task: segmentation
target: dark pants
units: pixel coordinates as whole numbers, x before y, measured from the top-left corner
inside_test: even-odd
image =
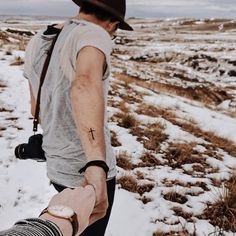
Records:
[[[108,196],[109,206],[105,217],[99,220],[93,224],[86,228],[86,230],[79,236],[104,236],[105,234],[106,228],[109,220],[112,207],[114,199],[115,187],[116,182],[115,178],[111,179],[112,180],[107,181],[107,186]],[[66,187],[58,185],[54,183],[52,183],[56,190],[59,192],[63,191]]]

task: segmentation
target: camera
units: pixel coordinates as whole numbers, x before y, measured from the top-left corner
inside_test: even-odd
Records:
[[[28,141],[28,143],[21,144],[16,147],[15,150],[15,154],[16,158],[23,160],[30,159],[35,160],[41,162],[46,161],[45,155],[43,150],[42,147],[43,138],[42,134],[37,134],[32,136],[31,136]]]

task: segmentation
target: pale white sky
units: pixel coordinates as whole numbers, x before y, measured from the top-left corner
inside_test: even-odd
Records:
[[[236,18],[236,0],[127,0],[127,16],[144,17],[153,17],[157,18],[168,17],[219,17]],[[12,14],[17,15],[21,14],[40,15],[67,16],[71,16],[75,14],[78,10],[75,4],[70,0],[0,0],[0,14]]]

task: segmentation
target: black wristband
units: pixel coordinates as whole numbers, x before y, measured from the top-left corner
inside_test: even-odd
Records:
[[[93,160],[95,161],[91,161],[87,163],[84,167],[79,170],[80,175],[81,174],[86,171],[87,168],[91,166],[96,166],[102,168],[106,174],[106,179],[109,171],[109,168],[105,161],[99,160]]]

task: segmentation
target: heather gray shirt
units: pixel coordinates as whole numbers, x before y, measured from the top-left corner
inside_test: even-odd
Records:
[[[71,84],[75,76],[76,61],[78,53],[81,49],[87,46],[91,46],[97,48],[105,54],[107,65],[107,69],[103,78],[105,103],[107,99],[109,85],[110,63],[110,56],[112,47],[112,43],[109,34],[101,27],[95,24],[82,20],[72,20],[65,25],[58,39],[53,52],[45,81],[42,88],[40,111],[41,124],[43,131],[43,148],[45,152],[47,160],[47,171],[49,179],[58,184],[69,187],[74,187],[78,186],[83,178],[83,175],[79,174],[78,170],[86,164],[86,160],[79,136],[79,132],[76,127],[72,114],[72,109],[70,96]],[[44,29],[35,36],[30,42],[26,50],[24,75],[30,82],[32,86],[34,97],[36,98],[39,85],[40,75],[46,57],[45,48],[50,47],[52,36],[43,35]],[[110,133],[107,124],[107,112],[106,110],[105,119],[104,131],[106,146],[106,160],[110,170],[107,178],[113,178],[116,174],[116,165],[115,158],[110,141]]]

